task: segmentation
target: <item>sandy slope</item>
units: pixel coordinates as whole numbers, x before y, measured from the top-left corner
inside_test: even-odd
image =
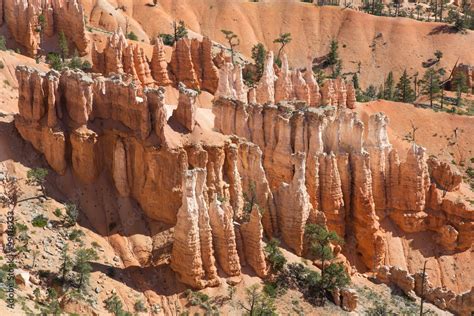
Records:
[[[221,43],[226,43],[221,29],[233,30],[241,39],[239,50],[249,57],[252,46],[258,42],[264,43],[268,48],[276,50],[277,46],[271,42],[282,32],[290,32],[294,40],[287,48],[292,66],[305,66],[309,57],[317,57],[327,54],[331,38],[336,38],[340,44],[340,53],[343,60],[344,72],[352,72],[357,70],[357,63],[361,63],[361,80],[364,85],[371,83],[378,85],[391,69],[397,78],[405,67],[412,74],[417,71],[423,72],[421,63],[432,57],[435,50],[440,49],[444,54],[442,66],[451,69],[459,57],[460,62],[471,63],[474,59],[474,32],[470,31],[465,35],[448,33],[442,29],[444,24],[421,22],[406,18],[391,18],[374,16],[352,10],[333,7],[325,7],[319,8],[307,3],[288,1],[272,1],[272,3],[251,3],[247,1],[238,1],[208,0],[204,1],[186,0],[160,0],[157,7],[149,7],[150,0],[110,0],[114,7],[124,6],[126,11],[118,11],[130,17],[129,21],[136,21],[150,37],[171,32],[171,21],[178,19],[184,20],[191,30],[206,35]],[[83,0],[86,4],[86,15],[103,9],[93,1]],[[136,24],[130,22],[130,29],[135,29]],[[90,23],[101,24],[100,19]],[[102,23],[102,27],[106,27],[108,23]],[[136,33],[143,34],[140,28]]]

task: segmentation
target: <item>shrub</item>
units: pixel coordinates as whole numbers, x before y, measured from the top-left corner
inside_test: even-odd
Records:
[[[46,226],[48,222],[48,218],[40,214],[33,218],[32,223],[33,226],[36,227],[42,228]]]
[[[147,312],[147,308],[145,306],[144,302],[141,300],[137,300],[134,305],[134,308],[135,312]]]
[[[69,234],[68,239],[72,241],[80,241],[80,238],[85,235],[84,232],[78,229],[73,229]]]
[[[59,71],[61,71],[63,68],[64,67],[63,62],[59,54],[53,52],[49,52],[46,58],[46,63],[53,69]]]
[[[6,51],[7,49],[6,45],[6,41],[5,36],[1,35],[0,36],[0,50],[2,51]]]
[[[126,37],[128,37],[126,38],[132,40],[136,41],[138,40],[138,36],[132,31],[128,33]]]
[[[105,300],[104,301],[106,309],[111,313],[112,313],[117,316],[125,316],[132,315],[131,313],[123,311],[123,304],[119,298],[116,294],[113,294]]]
[[[0,63],[0,69],[4,69],[4,67],[5,67],[3,62],[1,60]]]
[[[280,243],[278,240],[273,238],[265,247],[265,249],[266,257],[270,264],[271,269],[273,272],[277,272],[281,271],[284,267],[287,261],[280,249],[278,247]]]
[[[71,203],[67,203],[65,206],[66,210],[66,215],[64,221],[65,225],[69,227],[75,225],[77,221],[79,214],[79,210],[75,204]]]
[[[174,36],[170,34],[160,34],[159,36],[162,38],[164,45],[171,46],[175,45],[174,44]]]

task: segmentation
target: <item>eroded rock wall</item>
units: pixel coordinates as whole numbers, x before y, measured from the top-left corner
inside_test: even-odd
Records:
[[[5,22],[11,35],[17,43],[25,49],[27,56],[35,57],[41,48],[41,44],[45,37],[51,37],[56,34],[63,32],[69,43],[77,50],[80,55],[85,55],[88,50],[89,40],[86,32],[84,16],[84,11],[80,2],[76,0],[49,0],[45,1],[33,0],[4,0],[2,3],[2,18],[1,23]]]

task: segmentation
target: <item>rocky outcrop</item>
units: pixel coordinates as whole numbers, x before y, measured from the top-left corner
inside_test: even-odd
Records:
[[[349,312],[353,311],[357,308],[358,300],[358,296],[356,290],[347,288],[344,288],[340,289],[335,289],[332,293],[332,295],[335,305],[339,306],[344,310]]]
[[[275,103],[283,101],[292,99],[293,90],[292,79],[291,74],[288,63],[288,59],[287,55],[283,52],[281,59],[282,64],[280,72],[278,77],[275,83]]]
[[[418,272],[413,275],[406,271],[397,267],[389,266],[381,266],[378,271],[377,275],[377,279],[382,282],[389,284],[394,284],[410,297],[414,297],[416,295],[444,310],[447,310],[457,315],[470,315],[474,301],[474,288],[463,293],[457,294],[450,290],[439,287],[434,287],[429,280],[429,272]]]
[[[216,92],[218,86],[219,76],[218,68],[216,66],[213,61],[212,52],[212,42],[208,37],[204,37],[200,43],[197,39],[192,39],[191,51],[192,59],[194,67],[199,83],[199,88],[212,94]]]
[[[443,161],[439,161],[436,157],[432,156],[427,160],[430,175],[432,180],[436,183],[437,187],[441,189],[449,192],[458,190],[462,181],[462,176],[460,172],[453,166],[448,163]]]
[[[467,89],[469,93],[474,93],[474,73],[473,66],[468,64],[462,64],[462,63],[458,65],[453,69],[452,79],[462,75],[465,79],[465,84]],[[451,90],[456,91],[457,87],[455,82],[453,81],[452,80],[450,86]]]
[[[191,89],[207,91],[214,95],[219,85],[219,74],[212,58],[212,43],[209,38],[205,37],[201,43],[195,39],[191,40],[186,38],[179,39],[175,44],[170,62],[168,68],[171,77],[176,86],[180,82],[182,82]]]
[[[383,265],[385,266],[380,266],[377,272],[377,279],[382,282],[390,284],[391,283],[395,284],[398,287],[409,297],[414,298],[415,294],[414,290],[415,288],[415,278],[409,274],[409,272],[398,267],[392,266],[387,266]]]
[[[105,75],[118,74],[128,74],[138,83],[140,83],[145,86],[151,86],[155,85],[155,81],[151,71],[148,59],[145,55],[143,48],[135,44],[130,44],[120,28],[108,38],[107,43],[102,52],[99,52],[94,45],[92,51],[93,71],[101,73]]]
[[[3,10],[2,16],[7,25],[9,31],[14,40],[25,49],[27,55],[35,58],[45,37],[51,37],[56,34],[63,32],[66,38],[77,50],[80,55],[84,55],[87,53],[89,41],[86,34],[84,15],[82,5],[76,0],[67,1],[61,0],[35,1],[11,0],[3,0],[2,5]],[[44,17],[44,22],[40,22],[40,16]]]
[[[231,64],[226,65],[222,62],[219,72],[219,83],[215,99],[222,98],[237,99],[244,103],[258,104],[263,105],[268,103],[273,104],[282,103],[286,101],[300,101],[310,107],[329,106],[344,108],[348,107],[355,108],[355,92],[351,84],[346,85],[345,81],[341,77],[335,80],[331,79],[326,80],[321,90],[309,65],[304,74],[298,69],[290,70],[287,56],[283,53],[281,58],[282,62],[281,69],[275,68],[273,61],[273,52],[269,52],[266,57],[263,73],[255,88],[249,89],[246,97],[241,93],[243,85],[240,79],[233,79],[242,77],[242,73],[240,65],[235,67]]]
[[[194,128],[196,122],[195,118],[197,105],[195,104],[198,93],[191,89],[187,89],[184,84],[180,83],[179,86],[179,97],[177,109],[173,111],[173,117],[184,127],[189,131],[192,132]]]

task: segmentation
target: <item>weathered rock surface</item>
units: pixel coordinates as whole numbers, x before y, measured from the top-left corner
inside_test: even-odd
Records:
[[[185,84],[179,83],[179,97],[177,109],[173,111],[173,117],[184,127],[189,131],[193,131],[196,122],[195,118],[197,109],[197,107],[195,103],[198,92],[191,89],[186,88]]]
[[[33,1],[15,0],[4,0],[2,3],[2,22],[5,21],[9,31],[14,40],[25,49],[27,56],[35,57],[41,46],[42,38],[41,32],[46,37],[50,37],[63,31],[65,36],[74,46],[80,55],[85,55],[88,49],[89,39],[87,39],[84,16],[84,12],[81,3],[76,0],[67,1],[63,0]],[[44,16],[45,20],[43,27],[40,21],[39,16]]]
[[[157,85],[162,86],[167,86],[171,84],[171,81],[168,74],[167,65],[168,65],[166,61],[163,41],[161,37],[157,37],[155,44],[153,47],[153,55],[151,61],[151,69],[152,75],[155,80]]]
[[[462,176],[460,172],[453,166],[446,162],[440,161],[435,157],[431,156],[427,161],[428,166],[431,177],[440,189],[451,192],[451,191],[455,191],[459,188],[462,181]]]

